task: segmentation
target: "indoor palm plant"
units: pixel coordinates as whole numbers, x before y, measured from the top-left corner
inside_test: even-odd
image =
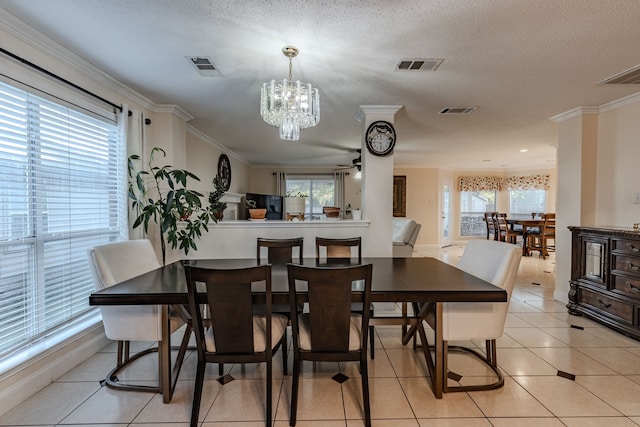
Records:
[[[128,160],[129,179],[128,192],[132,209],[136,215],[133,228],[142,226],[147,235],[150,223],[155,222],[159,228],[163,266],[166,260],[166,243],[170,244],[172,249],[179,248],[187,255],[190,249],[197,250],[196,241],[202,234],[203,230],[208,232],[208,222],[212,220],[217,223],[211,204],[203,206],[201,200],[203,195],[196,191],[187,188],[188,179],[199,181],[198,177],[187,170],[174,168],[170,165],[159,166],[154,163],[154,157],[159,154],[166,158],[166,153],[163,149],[155,147],[151,151],[148,164],[142,164],[138,172],[133,165],[141,159],[139,155],[131,155]]]

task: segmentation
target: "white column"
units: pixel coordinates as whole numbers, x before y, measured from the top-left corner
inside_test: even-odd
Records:
[[[393,207],[393,153],[386,156],[376,156],[369,153],[366,147],[365,136],[368,126],[375,121],[382,120],[394,124],[394,117],[397,111],[401,109],[403,105],[361,105],[356,120],[363,122],[361,147],[362,153],[362,218],[370,221],[369,240],[363,243],[363,256],[392,256],[392,229]],[[399,139],[396,144],[396,149],[401,142]]]

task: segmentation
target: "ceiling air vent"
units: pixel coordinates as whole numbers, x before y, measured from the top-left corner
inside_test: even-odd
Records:
[[[405,58],[399,60],[395,66],[395,70],[404,71],[435,71],[445,59],[429,58]]]
[[[640,84],[640,65],[637,66],[601,81],[597,84]]]
[[[440,114],[469,114],[475,111],[478,107],[447,107],[442,109],[439,113]]]
[[[201,75],[206,76],[219,76],[221,75],[209,57],[201,57],[186,57],[189,61],[196,69]]]

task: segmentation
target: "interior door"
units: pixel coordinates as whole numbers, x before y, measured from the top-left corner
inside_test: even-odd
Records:
[[[451,239],[450,212],[451,210],[451,190],[453,183],[452,179],[448,178],[442,178],[441,183],[441,202],[440,245],[442,247],[450,246],[452,244]]]

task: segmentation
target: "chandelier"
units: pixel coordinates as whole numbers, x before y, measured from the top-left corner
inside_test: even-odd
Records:
[[[292,81],[292,58],[296,57],[299,51],[295,46],[285,46],[282,50],[283,54],[289,58],[289,76],[280,81],[273,80],[263,84],[261,91],[261,104],[260,113],[265,122],[273,126],[279,127],[280,139],[294,141],[299,140],[301,128],[309,128],[318,124],[320,117],[319,93],[317,88],[313,88],[311,84],[296,81]]]

